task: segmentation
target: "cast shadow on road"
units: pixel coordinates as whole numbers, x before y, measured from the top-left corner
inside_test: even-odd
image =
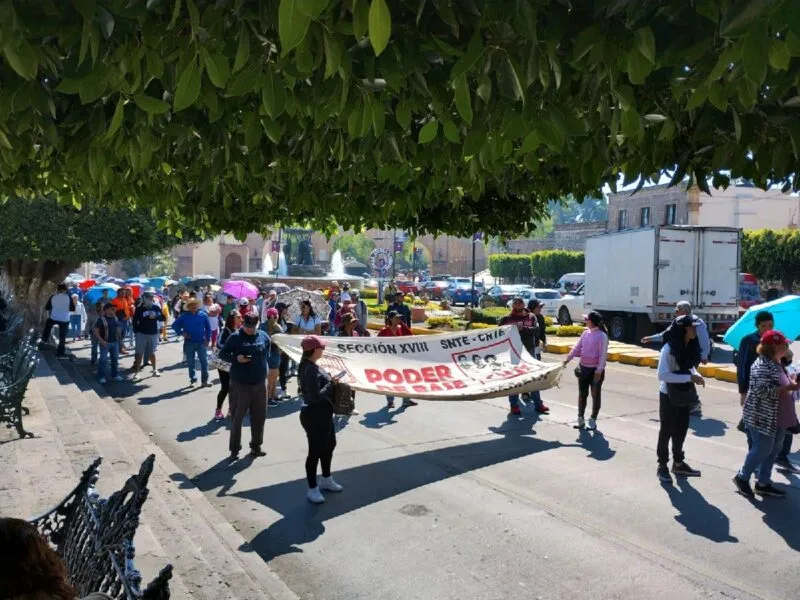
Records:
[[[298,396],[280,402],[277,406],[267,408],[267,419],[280,418],[299,412],[302,406],[302,399]]]
[[[196,389],[186,385],[186,386],[160,394],[156,396],[143,396],[138,399],[138,405],[151,405],[159,402],[160,401],[178,397],[190,393]]]
[[[190,430],[181,432],[175,437],[178,442],[187,442],[192,441],[198,438],[213,434],[220,429],[225,428],[227,424],[227,419],[219,420],[213,418],[209,421],[201,425],[194,427]]]
[[[782,472],[792,484],[792,488],[788,489],[786,498],[782,499],[763,497],[759,500],[750,501],[754,507],[763,513],[762,519],[765,524],[783,538],[788,546],[796,551],[800,551],[800,496],[797,485],[800,481],[799,476],[785,472]],[[780,489],[785,489],[782,485]]]
[[[662,482],[662,486],[668,494],[673,506],[681,513],[674,517],[676,521],[684,526],[689,533],[706,538],[714,542],[721,543],[725,542],[738,543],[739,539],[730,535],[730,521],[726,514],[706,500],[701,493],[692,486],[687,478],[677,478],[677,487],[670,483]]]
[[[716,437],[722,437],[728,429],[728,424],[722,421],[713,418],[693,417],[690,420],[689,428],[693,431],[695,436],[703,438]]]
[[[307,489],[305,478],[235,493],[234,496],[257,502],[281,514],[282,518],[262,531],[248,544],[242,545],[241,551],[255,551],[266,561],[281,555],[303,551],[298,546],[314,541],[325,532],[325,521],[439,481],[497,464],[565,446],[559,442],[543,440],[531,436],[530,419],[520,425],[510,423],[494,429],[500,436],[465,444],[421,452],[337,471],[334,454],[334,472],[337,481],[346,489],[341,494],[328,493],[326,504],[314,506],[303,499]],[[225,496],[234,484],[236,474],[244,468],[240,461],[227,466],[222,461],[191,480],[199,489],[206,492],[218,489],[217,496]]]
[[[583,448],[589,452],[588,457],[600,461],[604,461],[609,460],[615,456],[616,450],[610,448],[609,442],[599,430],[592,431],[584,429],[580,430],[577,441]]]
[[[398,423],[394,419],[394,417],[405,412],[408,407],[403,405],[395,409],[390,409],[385,405],[376,411],[365,413],[359,423],[370,429],[379,429],[389,425],[392,425]]]

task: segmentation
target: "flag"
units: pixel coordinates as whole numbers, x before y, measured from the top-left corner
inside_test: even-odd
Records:
[[[403,241],[397,239],[394,243],[394,251],[395,253],[402,252],[403,250]]]
[[[272,241],[272,249],[271,251],[275,253],[279,253],[280,251],[280,242],[278,241]]]
[[[480,241],[484,240],[483,239],[483,232],[476,232],[473,236],[473,242]]]

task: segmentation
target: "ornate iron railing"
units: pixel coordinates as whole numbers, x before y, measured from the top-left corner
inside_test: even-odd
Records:
[[[155,458],[151,454],[142,464],[138,473],[130,477],[122,488],[104,500],[94,489],[99,476],[101,458],[97,458],[83,474],[78,484],[59,505],[31,521],[62,557],[69,577],[80,597],[96,592],[103,592],[118,600],[169,600],[169,581],[172,576],[172,565],[167,565],[145,589],[141,590],[142,575],[134,566],[135,551],[133,540],[138,527],[142,506],[150,493],[147,486]]]

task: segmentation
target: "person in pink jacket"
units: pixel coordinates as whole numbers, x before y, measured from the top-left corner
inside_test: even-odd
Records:
[[[596,429],[596,421],[601,405],[601,390],[605,375],[605,370],[608,346],[608,331],[599,312],[593,311],[583,317],[587,328],[581,336],[577,344],[570,352],[564,362],[565,367],[575,356],[580,358],[579,367],[575,370],[579,385],[578,408],[578,429]],[[592,398],[592,411],[587,423],[584,418],[587,402],[590,391]]]

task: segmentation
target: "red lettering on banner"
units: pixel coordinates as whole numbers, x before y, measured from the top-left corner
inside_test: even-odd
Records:
[[[394,369],[388,369],[383,372],[383,377],[386,381],[390,383],[397,384],[402,383],[402,376],[400,372]]]
[[[442,391],[442,388],[438,385],[436,383],[432,383],[430,386],[430,390],[431,392],[436,391]]]
[[[428,391],[427,390],[426,386],[422,385],[413,385],[412,388],[415,392],[421,393],[425,393]]]
[[[444,365],[436,365],[435,368],[436,373],[440,380],[453,379],[449,367]]]
[[[433,367],[423,367],[421,370],[422,377],[426,383],[435,383],[437,380],[437,378]]]
[[[368,382],[373,383],[381,380],[382,377],[381,372],[375,369],[369,369],[369,368],[364,371]]]
[[[410,384],[418,383],[422,381],[422,377],[419,372],[413,369],[403,369],[403,376],[406,382]]]

